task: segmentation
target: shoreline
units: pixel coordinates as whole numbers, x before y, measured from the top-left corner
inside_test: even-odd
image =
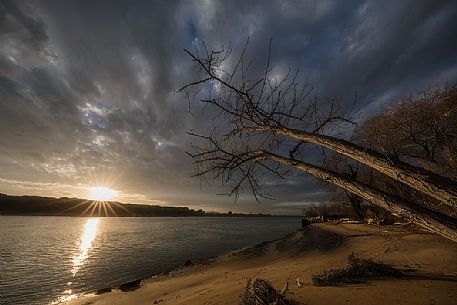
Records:
[[[216,256],[205,258],[199,259],[196,261],[186,260],[180,265],[173,267],[167,271],[163,271],[158,273],[145,276],[146,277],[132,279],[128,281],[115,286],[107,286],[99,289],[87,291],[76,296],[79,298],[89,295],[93,295],[97,296],[114,291],[119,290],[120,286],[133,282],[141,281],[141,284],[137,288],[130,290],[132,291],[140,288],[145,281],[156,280],[159,278],[168,276],[172,273],[183,271],[193,267],[209,265],[209,264],[216,263],[218,259],[222,259],[233,255],[237,255],[246,251],[252,251],[252,250],[260,247],[262,248],[268,245],[285,239],[288,237],[293,235],[302,230],[303,229],[298,229],[290,233],[283,237],[258,243],[254,245],[248,246],[235,250]],[[109,287],[113,291],[99,293],[99,292],[108,288]],[[64,302],[61,304],[69,304],[68,302]]]
[[[302,304],[342,304],[349,302],[357,304],[451,304],[457,297],[457,245],[433,234],[409,231],[397,226],[375,227],[363,224],[336,224],[322,223],[303,230],[299,230],[279,239],[264,242],[217,257],[183,265],[168,272],[164,272],[141,279],[141,285],[127,292],[115,289],[111,292],[96,295],[94,291],[86,293],[64,304],[72,305],[161,304],[238,304],[248,279],[260,278],[269,281],[275,289],[280,290],[288,283],[289,289],[288,297]],[[310,279],[312,275],[333,268],[344,266],[348,254],[355,253],[365,258],[381,261],[404,270],[416,270],[405,278],[375,279],[366,283],[346,285],[337,287],[317,287],[312,285]]]

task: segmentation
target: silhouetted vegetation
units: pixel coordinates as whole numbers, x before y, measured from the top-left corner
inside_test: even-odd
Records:
[[[267,214],[252,214],[232,213],[228,214],[224,213],[208,212],[201,210],[194,210],[187,207],[170,207],[154,205],[130,204],[108,201],[101,202],[97,201],[74,198],[68,198],[64,197],[60,198],[29,196],[9,196],[4,194],[0,194],[0,215],[50,216],[88,216],[107,217],[111,216],[122,217],[168,217],[201,216],[229,216],[233,217],[254,216],[271,216]]]

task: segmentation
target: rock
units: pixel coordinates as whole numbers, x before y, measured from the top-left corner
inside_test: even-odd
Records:
[[[305,228],[311,225],[311,221],[308,219],[305,218],[301,220],[302,228]]]
[[[99,295],[101,295],[102,294],[111,292],[112,290],[111,286],[110,287],[106,287],[96,290],[98,291],[94,294]]]
[[[136,280],[124,283],[119,286],[119,289],[124,292],[131,291],[138,289],[140,287],[141,279],[137,280]]]
[[[189,259],[187,260],[186,260],[182,266],[185,267],[194,265],[193,264],[193,262]]]

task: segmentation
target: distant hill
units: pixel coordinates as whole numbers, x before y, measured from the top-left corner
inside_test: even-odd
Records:
[[[92,216],[103,217],[171,217],[202,216],[271,216],[268,214],[242,214],[230,212],[226,214],[224,213],[206,212],[202,210],[194,210],[187,207],[170,207],[154,205],[134,204],[127,204],[110,201],[103,202],[76,198],[71,198],[63,197],[59,198],[31,196],[11,196],[0,193],[0,215],[47,216],[79,216],[88,217]]]

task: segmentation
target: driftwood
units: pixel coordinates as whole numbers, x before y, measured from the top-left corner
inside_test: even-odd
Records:
[[[291,305],[296,304],[294,301],[286,299],[285,295],[288,289],[288,283],[283,290],[284,293],[278,292],[268,281],[261,279],[257,279],[253,282],[249,279],[246,286],[245,291],[244,291],[239,305]]]

